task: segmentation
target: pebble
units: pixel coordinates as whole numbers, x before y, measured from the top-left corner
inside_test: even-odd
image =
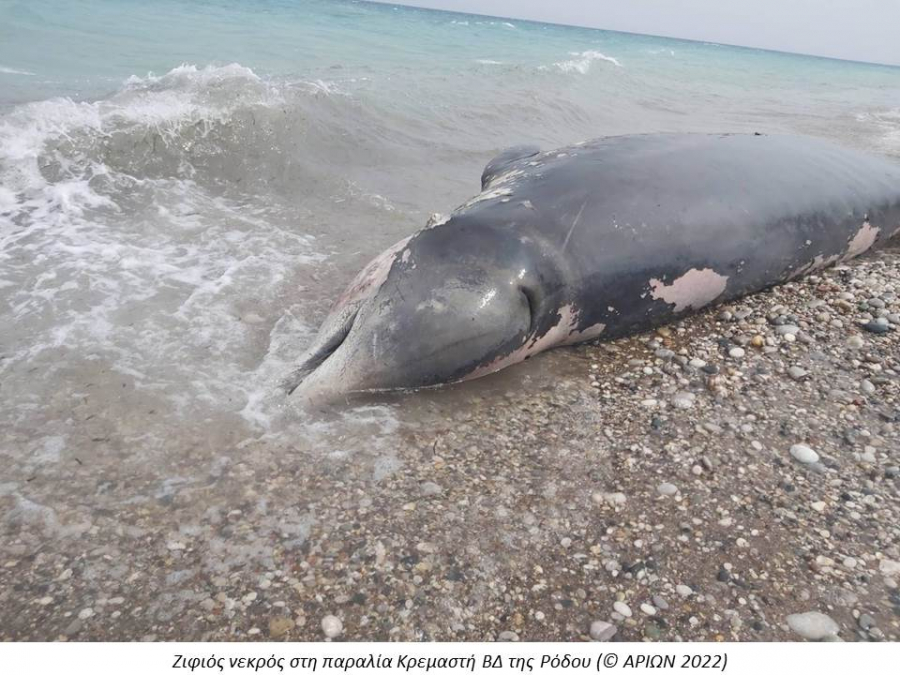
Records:
[[[746,352],[743,348],[739,347],[735,347],[730,349],[728,353],[731,358],[736,359],[740,359],[744,357]]]
[[[81,610],[78,614],[78,618],[82,620],[82,621],[87,619],[94,615],[94,611],[92,608],[88,607]]]
[[[792,366],[787,371],[790,377],[795,380],[800,380],[804,378],[808,375],[807,371],[797,366]]]
[[[597,620],[591,623],[589,634],[591,638],[596,641],[603,642],[609,641],[617,632],[617,628],[613,625],[605,621]]]
[[[440,495],[443,490],[440,485],[433,482],[424,482],[420,487],[421,493],[425,496],[431,496]]]
[[[695,399],[695,394],[688,392],[677,392],[673,398],[673,404],[675,408],[686,409],[693,407]]]
[[[660,484],[657,488],[658,493],[665,496],[674,496],[678,491],[678,487],[671,483],[667,482]]]
[[[866,379],[862,381],[861,386],[862,391],[867,394],[871,394],[875,392],[877,387],[873,384],[870,380]]]
[[[627,500],[627,496],[623,492],[601,493],[593,493],[592,497],[593,501],[598,504],[605,503],[615,507],[621,506],[625,504]]]
[[[665,611],[669,608],[669,604],[663,597],[659,595],[654,595],[652,600],[655,606],[661,610]]]
[[[790,335],[796,335],[801,329],[797,326],[789,324],[782,325],[776,326],[775,330],[776,334],[783,336]]]
[[[333,615],[326,615],[321,622],[321,627],[325,636],[332,639],[341,636],[343,629],[343,625],[341,620],[337,617]]]
[[[657,614],[657,608],[650,604],[646,603],[642,603],[640,606],[641,611],[650,616],[653,616]]]
[[[790,449],[791,456],[797,461],[804,464],[811,464],[819,461],[819,455],[810,447],[804,444],[795,444]]]
[[[624,617],[629,618],[632,616],[632,611],[629,606],[624,603],[620,601],[614,602],[613,608],[615,611]]]
[[[280,637],[286,634],[294,628],[295,623],[291,618],[283,616],[271,618],[269,624],[269,633],[271,637],[276,638]]]
[[[884,576],[891,577],[900,575],[900,563],[886,558],[881,560],[879,566],[879,570]]]
[[[863,329],[874,334],[883,334],[888,333],[890,329],[889,325],[885,323],[881,323],[877,321],[872,321],[861,325]]]
[[[821,640],[837,636],[840,629],[839,625],[829,616],[817,611],[805,612],[807,613],[792,614],[787,617],[787,623],[792,630],[808,640]]]
[[[498,637],[498,641],[503,642],[518,642],[519,638],[518,634],[512,631],[502,631]]]
[[[680,597],[685,598],[689,597],[693,594],[693,590],[688,586],[683,584],[680,584],[675,587],[676,592]]]

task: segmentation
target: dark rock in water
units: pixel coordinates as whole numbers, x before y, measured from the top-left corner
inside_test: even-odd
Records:
[[[884,334],[890,331],[890,328],[888,324],[879,323],[874,321],[862,325],[862,328],[869,332],[876,334]]]

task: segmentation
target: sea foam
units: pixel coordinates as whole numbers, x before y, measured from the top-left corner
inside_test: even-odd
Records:
[[[599,51],[593,50],[589,50],[581,52],[571,52],[568,54],[574,58],[553,64],[565,73],[573,73],[588,74],[592,64],[597,61],[602,61],[610,63],[617,67],[623,67],[618,59],[606,55]]]

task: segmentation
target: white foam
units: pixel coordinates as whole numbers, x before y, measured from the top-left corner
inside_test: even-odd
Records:
[[[900,107],[882,110],[857,113],[855,117],[858,122],[871,126],[877,127],[882,134],[878,144],[882,150],[891,153],[900,153]]]
[[[27,71],[12,68],[3,66],[0,66],[0,74],[23,75],[25,76],[34,75],[34,73]]]
[[[617,67],[622,67],[622,64],[616,58],[606,55],[601,52],[594,50],[589,50],[582,52],[570,52],[569,55],[575,58],[553,64],[558,68],[564,72],[569,73],[576,72],[582,74],[587,74],[592,64],[597,61],[609,62]]]
[[[171,413],[150,419],[142,443],[161,445],[175,418],[187,420],[224,412],[240,415],[253,429],[267,430],[276,411],[266,396],[297,354],[285,352],[267,360],[267,316],[273,322],[283,311],[283,294],[302,267],[325,259],[312,237],[303,234],[295,212],[265,196],[245,193],[230,197],[193,179],[190,165],[162,177],[129,172],[131,155],[122,160],[116,155],[150,139],[191,162],[190,144],[229,123],[233,115],[258,107],[279,106],[282,95],[247,68],[234,64],[217,68],[181,66],[161,76],[133,77],[111,98],[91,103],[54,99],[16,107],[0,119],[0,323],[17,326],[0,359],[0,374],[4,379],[4,418],[31,428],[39,408],[31,393],[44,385],[69,396],[97,369],[113,374],[152,401],[147,407],[167,406]],[[55,442],[41,446],[34,459],[55,462],[62,446]],[[299,320],[283,326],[298,350]],[[260,318],[244,322],[250,303]],[[383,208],[393,208],[381,196],[370,195]],[[64,371],[73,379],[56,381],[55,371]]]

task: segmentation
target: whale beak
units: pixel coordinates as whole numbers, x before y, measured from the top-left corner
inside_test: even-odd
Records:
[[[300,364],[281,384],[287,395],[294,395],[308,405],[317,405],[331,403],[357,390],[359,377],[353,377],[346,355],[346,342],[358,314],[358,308],[349,308],[326,323],[315,342],[300,360]],[[358,372],[364,364],[355,363],[352,370]]]

